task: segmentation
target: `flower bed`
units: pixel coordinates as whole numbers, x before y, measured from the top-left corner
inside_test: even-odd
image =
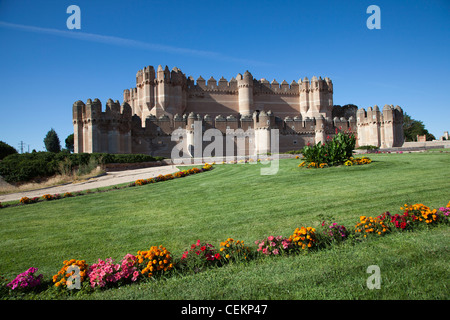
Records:
[[[364,156],[362,157],[357,157],[355,158],[351,157],[346,160],[343,164],[346,166],[348,166],[369,164],[373,161],[369,158]],[[312,161],[312,162],[303,161],[297,166],[300,168],[326,168],[330,166],[328,163],[320,163]]]
[[[53,276],[53,286],[68,293],[73,289],[71,285],[75,279],[82,284],[81,288],[87,290],[104,289],[123,284],[130,284],[150,278],[156,279],[170,276],[170,270],[178,270],[177,275],[184,270],[196,273],[213,266],[218,267],[231,263],[243,263],[251,259],[268,256],[278,256],[285,254],[309,253],[343,241],[366,241],[372,237],[380,237],[396,231],[402,232],[414,230],[421,227],[429,228],[439,224],[449,224],[450,200],[447,205],[438,209],[433,209],[421,204],[405,205],[401,207],[402,214],[392,214],[387,212],[375,217],[361,215],[353,230],[335,222],[331,223],[323,221],[321,224],[322,232],[312,227],[297,227],[289,237],[277,236],[269,236],[261,240],[255,241],[256,248],[247,247],[243,241],[230,238],[220,243],[220,248],[217,252],[213,244],[199,240],[183,253],[180,258],[174,256],[163,246],[151,246],[149,250],[137,251],[136,255],[126,254],[119,264],[112,259],[101,260],[89,266],[85,260],[65,260],[59,272]],[[7,284],[7,288],[12,292],[30,290],[43,285],[42,281],[43,275],[35,276],[36,268],[31,268],[17,276],[14,280]]]

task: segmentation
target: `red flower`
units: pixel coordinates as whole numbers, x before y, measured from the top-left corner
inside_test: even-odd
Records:
[[[217,253],[213,256],[218,260],[221,258],[221,257],[219,253]]]
[[[201,252],[202,251],[206,250],[206,246],[202,246],[201,248]]]

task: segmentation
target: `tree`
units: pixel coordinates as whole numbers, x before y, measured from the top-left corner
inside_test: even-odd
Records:
[[[6,143],[2,141],[0,141],[0,160],[1,160],[7,156],[11,154],[17,153],[17,150],[11,146]]]
[[[417,135],[426,135],[426,141],[430,141],[435,139],[434,135],[430,134],[426,128],[425,130],[425,126],[422,121],[417,120],[413,119],[406,113],[404,113],[403,122],[403,128],[405,139],[405,141],[409,142],[410,141],[417,141]]]
[[[65,140],[65,145],[68,151],[72,153],[74,152],[74,134],[70,134]]]
[[[46,148],[48,152],[54,152],[56,153],[61,151],[60,141],[58,136],[54,129],[52,127],[50,131],[49,131],[44,139],[45,148]]]

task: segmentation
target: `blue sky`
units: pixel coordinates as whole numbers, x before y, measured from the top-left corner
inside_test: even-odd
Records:
[[[334,103],[341,105],[352,103],[360,107],[398,105],[414,118],[423,121],[429,131],[437,137],[450,130],[450,104],[448,96],[450,91],[450,0],[408,1],[355,0],[349,1],[168,1],[94,1],[63,0],[45,1],[0,0],[0,91],[2,101],[0,105],[0,139],[18,149],[20,141],[25,142],[25,149],[45,150],[43,140],[49,129],[54,127],[64,147],[64,139],[72,132],[72,105],[75,101],[99,98],[104,106],[108,98],[122,102],[124,89],[134,87],[136,71],[148,65],[178,67],[188,76],[219,79],[223,76],[228,79],[249,70],[255,78],[289,82],[313,75],[332,78],[334,88]],[[81,30],[69,30],[65,24],[69,16],[66,12],[68,5],[77,4],[81,10]],[[370,30],[366,27],[367,7],[373,4],[381,8],[381,29]]]

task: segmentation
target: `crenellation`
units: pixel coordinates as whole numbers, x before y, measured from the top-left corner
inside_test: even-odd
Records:
[[[211,90],[215,90],[218,89],[217,82],[212,76],[211,76],[207,83],[207,88]]]
[[[279,93],[280,91],[280,84],[275,80],[277,79],[273,79],[271,83],[270,84],[271,91],[274,93]]]
[[[206,89],[207,88],[206,86],[206,82],[203,78],[202,76],[199,76],[197,80],[196,81],[196,86],[202,89]]]
[[[229,84],[227,80],[222,76],[219,81],[218,84],[218,89],[221,90],[229,90]]]

